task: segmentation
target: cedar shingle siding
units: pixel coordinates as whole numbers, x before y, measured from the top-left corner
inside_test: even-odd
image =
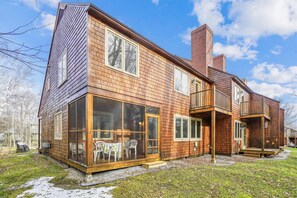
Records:
[[[175,57],[160,48],[93,6],[82,4],[60,4],[59,21],[56,25],[53,37],[47,72],[45,78],[50,77],[50,88],[48,92],[44,88],[40,104],[39,115],[42,120],[42,130],[41,139],[51,142],[51,147],[47,152],[52,156],[68,164],[68,104],[86,93],[96,96],[136,104],[156,107],[160,108],[160,158],[166,160],[210,153],[211,141],[211,108],[203,112],[190,113],[190,95],[181,94],[174,90],[174,68],[177,67],[189,75],[190,94],[196,92],[195,80],[202,81],[202,90],[215,88],[231,98],[231,112],[216,112],[215,145],[217,154],[231,155],[238,152],[244,142],[234,139],[234,120],[246,122],[247,126],[247,147],[261,147],[261,121],[259,117],[246,119],[240,119],[240,105],[235,102],[234,97],[235,85],[244,91],[244,101],[262,99],[261,95],[254,93],[242,82],[235,76],[225,72],[225,56],[216,57],[213,69],[212,44],[212,32],[209,27],[205,25],[198,29],[194,30],[192,48],[192,58],[194,62]],[[139,57],[139,76],[133,76],[105,65],[105,41],[107,28],[132,41],[138,45]],[[198,148],[194,149],[195,141],[174,141],[174,114],[193,117],[202,119],[202,139],[198,141]],[[265,99],[270,106],[270,118],[269,125],[265,135],[265,148],[277,148],[284,144],[283,128],[284,116],[284,111],[279,109],[279,102],[265,97]],[[68,78],[59,88],[58,84],[58,61],[62,52],[67,48],[68,55]],[[62,140],[54,140],[54,114],[62,110],[63,124]]]

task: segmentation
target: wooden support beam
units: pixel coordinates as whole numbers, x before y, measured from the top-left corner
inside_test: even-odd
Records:
[[[93,164],[93,144],[92,140],[93,136],[92,131],[93,133],[93,95],[91,94],[87,94],[86,97],[86,118],[87,126],[86,143],[87,147],[86,151],[87,155],[86,158],[86,162],[87,166],[92,166]]]
[[[215,148],[215,127],[216,113],[217,112],[213,111],[211,113],[211,161],[212,163],[216,163]]]
[[[263,115],[261,118],[261,123],[262,137],[262,151],[264,151],[265,143],[265,118]]]

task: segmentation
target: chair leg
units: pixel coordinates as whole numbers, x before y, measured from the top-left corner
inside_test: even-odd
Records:
[[[114,152],[114,160],[116,163],[117,153],[117,152]]]
[[[94,157],[94,161],[95,163],[97,157],[96,153],[97,155],[96,151],[93,152]]]
[[[135,146],[135,159],[137,159],[137,148]]]

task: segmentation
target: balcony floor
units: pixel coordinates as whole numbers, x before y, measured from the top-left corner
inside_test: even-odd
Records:
[[[194,108],[190,109],[190,114],[204,113],[207,112],[216,111],[224,114],[231,115],[232,115],[232,112],[218,107],[208,107],[204,108]]]
[[[256,118],[264,117],[269,120],[270,120],[270,117],[264,114],[253,114],[249,115],[241,115],[240,117],[241,119]]]

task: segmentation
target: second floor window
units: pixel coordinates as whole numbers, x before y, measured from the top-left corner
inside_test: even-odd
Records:
[[[174,87],[175,91],[182,93],[186,95],[190,94],[189,93],[189,79],[188,74],[181,70],[177,68],[175,68],[174,71]]]
[[[54,115],[54,138],[57,140],[62,140],[62,112],[60,112]]]
[[[58,86],[62,85],[67,79],[68,62],[67,55],[67,47],[63,52],[61,56],[60,57],[58,65]]]
[[[243,90],[242,90],[237,86],[235,86],[234,89],[234,101],[239,104],[239,103],[244,101],[244,94]]]
[[[106,65],[110,66],[111,67],[133,75],[137,75],[138,73],[138,46],[135,44],[108,30],[105,32],[107,33],[106,44]]]

